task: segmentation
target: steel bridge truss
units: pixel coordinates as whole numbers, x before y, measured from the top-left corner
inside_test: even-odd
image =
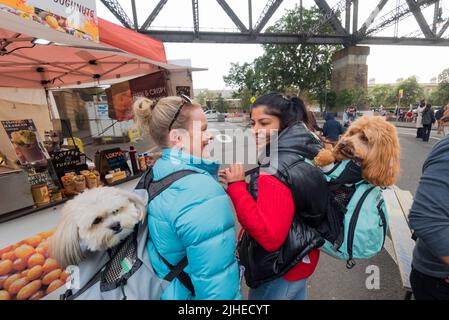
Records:
[[[139,26],[137,19],[135,0],[131,0],[132,8],[132,20],[127,14],[120,4],[118,0],[100,0],[124,26],[166,42],[246,43],[254,43],[265,44],[269,43],[288,44],[341,44],[345,46],[350,46],[359,44],[376,45],[408,45],[431,46],[449,46],[449,39],[444,35],[449,27],[449,18],[443,19],[440,0],[379,0],[376,6],[362,25],[358,27],[358,16],[359,0],[340,0],[331,7],[326,0],[314,0],[316,5],[323,14],[323,19],[315,26],[309,30],[299,33],[275,33],[264,30],[270,19],[284,0],[268,0],[260,16],[253,25],[252,0],[248,0],[249,25],[245,25],[239,17],[225,0],[215,0],[236,26],[235,32],[202,31],[200,27],[199,6],[199,0],[192,0],[193,24],[192,31],[170,30],[157,30],[150,26],[169,0],[159,0],[147,19]],[[411,16],[415,19],[420,29],[404,36],[398,36],[398,26],[399,22]],[[428,23],[422,11],[429,6],[434,6],[433,22]],[[381,36],[376,34],[394,25],[394,36]],[[332,26],[333,34],[322,34],[317,31],[325,24]],[[395,8],[391,11],[380,14],[387,3],[395,1]],[[302,0],[299,5],[302,9]]]

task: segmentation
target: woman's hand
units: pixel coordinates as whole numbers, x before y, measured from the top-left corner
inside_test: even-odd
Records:
[[[229,184],[235,182],[240,181],[244,181],[245,179],[245,174],[244,169],[242,164],[233,164],[229,167],[219,171],[219,178],[221,183]]]

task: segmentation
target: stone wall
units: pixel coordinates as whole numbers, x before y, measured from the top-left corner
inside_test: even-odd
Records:
[[[368,80],[368,74],[367,57],[370,51],[370,48],[366,46],[353,46],[341,50],[335,53],[333,57],[333,70],[331,80],[331,90],[337,92],[347,89],[359,88],[367,90]]]

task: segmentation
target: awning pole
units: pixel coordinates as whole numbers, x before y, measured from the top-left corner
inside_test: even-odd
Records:
[[[45,93],[48,107],[50,119],[52,121],[56,119],[60,119],[59,111],[58,111],[56,103],[53,95],[52,92],[45,88]]]

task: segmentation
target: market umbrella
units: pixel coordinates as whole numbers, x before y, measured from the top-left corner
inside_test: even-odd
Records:
[[[101,84],[114,79],[121,81],[121,79],[155,72],[161,69],[170,67],[167,63],[163,43],[159,41],[99,18],[99,25],[100,43],[90,42],[49,28],[32,21],[28,21],[14,15],[0,11],[0,87],[41,88],[55,88],[79,85],[85,83],[94,83]],[[48,45],[36,44],[36,39],[44,39],[52,42]]]

